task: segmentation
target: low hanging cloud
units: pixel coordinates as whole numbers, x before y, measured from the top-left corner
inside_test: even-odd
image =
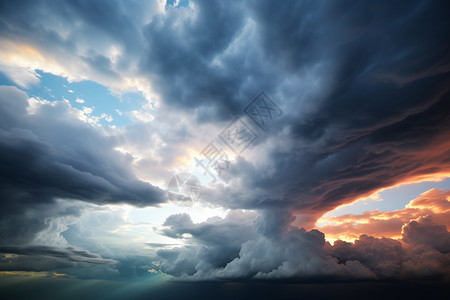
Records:
[[[30,271],[45,271],[57,268],[73,267],[77,264],[92,265],[113,264],[117,262],[110,259],[102,259],[99,255],[91,253],[81,249],[70,248],[63,248],[38,245],[33,246],[9,247],[0,247],[0,253],[10,254],[8,256],[4,255],[0,261],[0,268],[3,270]]]
[[[120,278],[120,272],[117,267],[118,261],[111,259],[106,259],[97,254],[91,253],[85,250],[73,247],[56,247],[40,245],[30,245],[26,246],[8,246],[0,247],[0,270],[18,272],[16,271],[35,272],[67,272],[79,278],[97,278],[100,276],[103,278]]]
[[[175,215],[168,218],[165,224],[167,228],[164,232],[172,237],[174,232],[180,237],[189,232],[193,237],[187,240],[192,244],[186,247],[159,251],[161,271],[185,280],[242,280],[265,279],[276,280],[291,279],[307,281],[312,280],[345,280],[406,279],[445,276],[450,270],[450,233],[445,226],[436,223],[429,217],[421,217],[404,225],[402,231],[402,238],[398,240],[362,235],[353,243],[338,240],[332,245],[325,241],[325,235],[318,230],[309,230],[294,228],[284,221],[288,212],[265,211],[254,222],[254,231],[249,230],[248,225],[242,223],[239,236],[241,240],[231,244],[226,237],[232,229],[236,230],[236,224],[232,221],[236,216],[230,215],[221,221],[213,220],[194,225],[187,215]],[[268,219],[277,220],[277,226],[271,226]],[[207,234],[214,232],[214,236]]]

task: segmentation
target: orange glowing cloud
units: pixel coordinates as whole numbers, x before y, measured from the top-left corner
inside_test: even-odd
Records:
[[[317,223],[326,224],[318,229],[326,235],[327,240],[332,241],[339,239],[347,241],[353,241],[363,234],[371,235],[377,237],[400,238],[403,225],[413,219],[426,216],[430,216],[438,223],[450,227],[450,191],[445,191],[437,189],[431,189],[408,203],[404,209],[388,212],[384,212],[379,210],[367,211],[362,214],[347,214],[339,216],[323,217]]]

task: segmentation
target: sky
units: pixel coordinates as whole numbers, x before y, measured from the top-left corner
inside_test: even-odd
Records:
[[[203,291],[222,290],[224,295],[243,296],[268,289],[277,295],[327,298],[350,283],[360,291],[378,288],[377,283],[403,282],[399,293],[411,292],[408,284],[434,292],[427,282],[447,283],[450,278],[450,79],[450,25],[448,1],[208,1],[197,0],[99,1],[21,1],[0,2],[0,288],[10,296],[18,292],[43,295],[55,289],[55,300],[72,287],[76,299],[81,291],[93,297],[104,291],[103,298],[142,297],[152,294],[172,298],[172,286],[181,291],[192,290],[195,300],[204,297]],[[314,284],[330,286],[328,293]],[[18,284],[27,288],[17,291]]]

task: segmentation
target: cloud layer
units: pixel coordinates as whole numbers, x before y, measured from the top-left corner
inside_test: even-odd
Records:
[[[258,135],[256,142],[232,162],[222,181],[203,188],[204,204],[232,210],[225,219],[212,219],[196,225],[187,214],[170,216],[159,230],[159,234],[187,242],[185,247],[159,250],[158,255],[162,272],[186,279],[285,279],[338,278],[358,279],[410,278],[446,275],[449,271],[449,232],[445,229],[448,201],[434,191],[412,202],[405,210],[387,213],[372,212],[367,216],[342,216],[336,220],[357,239],[354,244],[338,240],[333,246],[326,242],[322,232],[312,229],[317,220],[326,212],[387,187],[432,176],[447,176],[450,172],[450,60],[450,46],[445,37],[450,36],[449,5],[447,1],[379,1],[372,3],[309,1],[252,1],[233,3],[189,1],[189,6],[166,6],[164,2],[80,1],[3,1],[0,5],[0,70],[18,87],[0,86],[0,251],[19,255],[16,266],[20,269],[22,257],[49,256],[58,264],[60,256],[70,267],[74,261],[105,260],[90,253],[75,253],[60,233],[74,233],[67,228],[87,209],[86,202],[99,205],[126,204],[137,207],[156,206],[169,200],[157,184],[192,166],[192,153],[197,153],[234,118],[244,115],[243,109],[259,91],[265,90],[283,111],[282,119],[272,120],[265,133],[252,124]],[[75,80],[88,79],[105,85],[117,96],[131,90],[143,91],[148,101],[134,115],[133,124],[119,128],[87,124],[85,113],[72,107],[67,101],[32,100],[24,90],[40,82],[35,69]],[[393,240],[349,223],[367,218],[381,231],[402,230],[401,240]],[[38,247],[37,243],[59,246],[59,250]],[[155,116],[146,114],[149,107],[157,108]]]

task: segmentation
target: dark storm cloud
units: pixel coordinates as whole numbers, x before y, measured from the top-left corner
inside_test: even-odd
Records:
[[[213,60],[227,49],[242,29],[244,22],[244,12],[242,3],[213,1],[197,1],[195,5],[195,12],[190,12],[189,8],[169,9],[163,20],[160,16],[155,16],[150,24],[144,28],[144,35],[146,39],[146,53],[141,68],[144,73],[150,73],[155,85],[165,102],[193,110],[201,106],[211,106],[207,116],[200,113],[199,117],[211,120],[214,116],[220,118],[223,111],[229,118],[233,116],[229,112],[236,112],[240,107],[240,103],[243,99],[238,93],[243,74],[239,74],[240,70],[233,70],[227,65],[223,67],[213,66]]]
[[[240,184],[235,190],[231,187],[221,187],[216,191],[204,190],[204,197],[225,206],[235,208],[288,208],[304,215],[303,223],[299,218],[300,226],[312,225],[320,215],[338,206],[369,195],[378,189],[391,186],[420,176],[450,171],[450,123],[448,94],[444,94],[430,107],[419,113],[412,113],[403,119],[384,125],[376,124],[381,128],[371,129],[357,128],[346,130],[337,130],[330,126],[330,133],[315,141],[307,142],[297,137],[294,143],[291,138],[280,135],[271,139],[270,142],[278,145],[289,144],[293,145],[287,152],[283,146],[272,148],[265,159],[269,161],[269,165],[256,166],[243,159],[238,159],[229,171],[232,176],[240,179]]]
[[[317,6],[311,10],[305,9],[309,17],[304,23],[293,17],[289,26],[270,12],[275,9],[269,5],[262,5],[259,15],[274,22],[266,22],[268,34],[264,35],[268,49],[281,46],[292,45],[282,59],[300,67],[303,63],[302,56],[294,53],[306,53],[312,58],[323,53],[322,61],[328,66],[327,84],[313,113],[292,124],[292,137],[300,141],[297,153],[285,157],[279,153],[273,153],[280,169],[287,166],[301,151],[308,161],[306,165],[300,165],[307,174],[303,175],[294,171],[297,164],[286,173],[297,179],[285,200],[295,199],[299,208],[327,210],[347,201],[378,188],[391,185],[413,175],[448,170],[448,145],[446,141],[450,128],[449,109],[449,44],[441,38],[449,34],[448,20],[443,12],[449,5],[445,3],[398,2],[394,4],[386,2],[356,3],[344,1]],[[290,35],[275,36],[273,26],[294,27]],[[304,45],[296,51],[294,45]],[[416,149],[423,153],[414,155]],[[280,18],[288,14],[279,13]],[[302,39],[312,42],[301,43]]]
[[[57,216],[72,215],[77,216],[80,212],[80,208],[62,209],[53,202],[55,198],[77,199],[99,204],[116,203],[128,203],[138,206],[157,205],[165,200],[164,192],[150,184],[139,181],[129,170],[130,159],[113,150],[116,144],[113,138],[108,138],[89,125],[79,120],[69,106],[63,102],[40,105],[36,112],[32,114],[27,113],[26,109],[28,105],[26,94],[13,87],[0,87],[1,116],[0,129],[0,158],[1,200],[1,211],[0,236],[2,242],[25,242],[42,229],[48,226],[48,220],[53,214]]]
[[[271,91],[282,102],[285,113],[277,125],[285,128],[289,135],[272,132],[270,143],[275,144],[265,158],[271,163],[258,167],[239,159],[229,172],[242,180],[239,192],[228,188],[211,195],[211,201],[217,201],[226,206],[251,208],[272,207],[288,207],[304,215],[304,224],[312,224],[318,216],[340,205],[370,194],[374,191],[418,176],[450,171],[449,136],[450,132],[449,97],[450,44],[444,37],[449,35],[450,25],[444,11],[448,10],[448,3],[443,1],[433,2],[412,1],[391,3],[386,0],[368,3],[303,1],[264,2],[256,1],[249,6],[249,14],[256,23],[259,45],[266,64],[271,66],[277,83]],[[316,92],[305,96],[301,81],[308,79],[300,75],[314,69],[318,70],[316,75],[321,85]],[[253,197],[249,191],[262,191]],[[299,97],[295,96],[296,84]]]
[[[96,72],[111,74],[112,62],[103,53],[113,45],[120,45],[126,49],[114,65],[116,70],[128,70],[126,66],[132,61],[140,62],[138,73],[147,78],[159,96],[165,112],[180,109],[200,121],[227,120],[236,116],[258,91],[263,90],[275,97],[285,113],[266,137],[260,138],[283,146],[269,150],[270,170],[259,168],[241,159],[230,171],[245,182],[237,190],[232,187],[224,192],[228,199],[214,195],[206,200],[235,208],[287,207],[303,211],[305,222],[311,223],[322,213],[381,188],[403,181],[415,176],[447,171],[450,166],[446,150],[450,123],[448,115],[450,46],[445,37],[450,35],[449,22],[445,12],[449,9],[447,1],[379,1],[370,3],[305,1],[252,1],[241,3],[226,3],[206,1],[191,1],[191,7],[167,8],[164,14],[152,13],[146,21],[143,11],[137,14],[134,23],[129,17],[144,8],[136,4],[129,6],[99,2],[64,3],[53,6],[49,12],[44,12],[45,3],[20,6],[5,3],[3,33],[13,39],[22,38],[41,45],[51,44],[57,50],[88,58],[87,64]],[[104,51],[95,51],[89,47],[88,53],[73,53],[74,48],[64,44],[72,41],[86,46],[95,40]],[[67,38],[53,25],[59,23],[72,29],[71,24],[82,24]],[[64,43],[47,39],[47,35],[59,37]],[[45,22],[44,14],[55,19],[55,23]],[[250,194],[255,190],[261,191],[256,197]]]
[[[70,51],[75,54],[77,50],[77,44],[92,40],[96,40],[96,46],[103,46],[107,42],[117,41],[121,46],[125,47],[130,54],[134,52],[140,37],[135,21],[141,19],[147,6],[135,1],[124,2],[120,1],[51,1],[23,1],[19,2],[9,1],[2,1],[0,17],[0,34],[4,37],[30,42],[49,50],[54,47],[58,50]],[[67,37],[63,36],[65,31],[71,34]]]

